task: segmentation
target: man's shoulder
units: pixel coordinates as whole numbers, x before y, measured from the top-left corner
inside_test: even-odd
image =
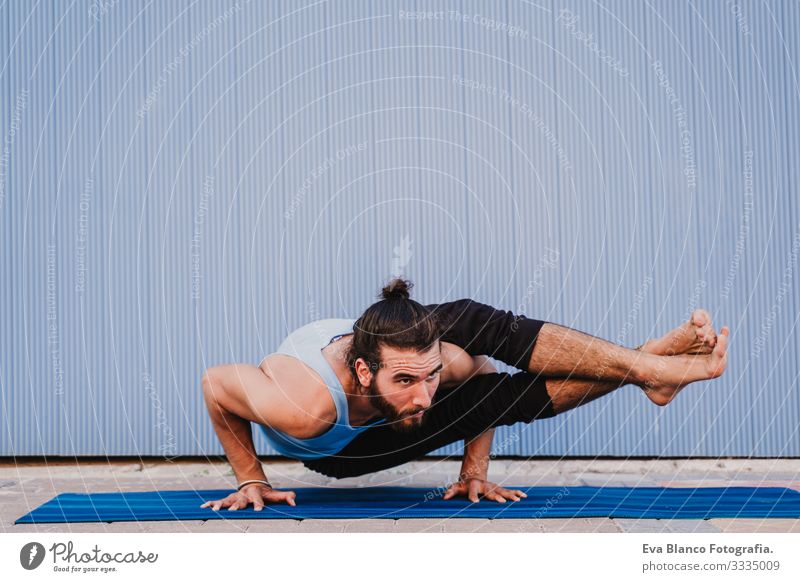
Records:
[[[276,353],[264,358],[260,369],[272,379],[272,388],[279,407],[278,413],[281,417],[282,431],[297,438],[310,438],[325,431],[337,418],[336,408],[327,386],[319,374],[299,359],[289,355]]]

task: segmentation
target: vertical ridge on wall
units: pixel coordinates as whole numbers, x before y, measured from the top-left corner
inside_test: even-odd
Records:
[[[732,331],[729,367],[722,379],[689,385],[668,407],[657,408],[632,384],[553,419],[497,429],[493,452],[503,455],[716,456],[800,456],[796,271],[800,252],[800,210],[796,201],[799,74],[798,3],[640,3],[581,0],[487,3],[463,0],[443,11],[437,3],[227,2],[5,4],[0,9],[0,226],[3,230],[0,272],[0,455],[217,455],[223,452],[209,421],[199,384],[205,368],[235,362],[257,365],[295,328],[320,318],[358,317],[392,275],[413,280],[415,299],[432,304],[468,297],[522,315],[566,325],[629,347],[666,333],[703,306]],[[259,431],[253,435],[258,452],[274,453]],[[462,444],[454,442],[436,453],[459,454]]]

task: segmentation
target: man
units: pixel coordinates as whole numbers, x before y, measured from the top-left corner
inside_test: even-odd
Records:
[[[236,364],[209,368],[202,379],[204,396],[211,419],[237,480],[238,490],[224,499],[206,502],[202,507],[240,509],[252,504],[257,511],[266,503],[284,502],[295,506],[295,492],[275,490],[267,480],[254,448],[250,422],[258,423],[273,446],[284,455],[299,459],[310,469],[338,478],[365,474],[404,463],[463,438],[466,444],[460,477],[445,493],[445,499],[464,495],[476,502],[479,494],[500,503],[519,500],[524,494],[486,481],[493,428],[550,417],[600,397],[628,383],[638,385],[655,405],[667,405],[687,383],[719,377],[727,365],[728,327],[715,334],[709,313],[696,309],[690,320],[662,337],[631,350],[569,328],[513,314],[466,299],[426,307],[409,298],[410,283],[397,278],[383,289],[382,300],[370,306],[358,320],[319,320],[294,331],[259,367]],[[496,373],[486,355],[523,370],[514,374]]]

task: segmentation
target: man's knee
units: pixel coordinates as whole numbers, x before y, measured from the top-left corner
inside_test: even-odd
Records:
[[[547,378],[541,375],[525,372],[519,372],[511,376],[507,381],[509,385],[505,388],[509,393],[507,400],[508,402],[503,424],[512,424],[518,422],[529,423],[535,420],[552,417],[557,414],[550,394],[547,389]]]

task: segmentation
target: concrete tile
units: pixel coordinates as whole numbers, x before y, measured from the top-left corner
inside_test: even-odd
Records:
[[[157,527],[160,522],[139,521],[141,522],[132,521],[130,522],[114,522],[105,524],[107,529],[105,531],[109,533],[149,533],[153,531],[153,526]]]
[[[68,533],[106,533],[113,530],[114,525],[113,523],[99,522],[89,522],[87,523],[65,523],[59,524],[61,527],[61,531]],[[141,531],[141,526],[138,530]],[[119,523],[122,525],[123,521]]]
[[[155,533],[193,533],[206,532],[204,522],[200,520],[183,520],[181,521],[159,521],[147,522],[147,531]]]
[[[199,529],[203,533],[244,533],[247,531],[250,520],[234,519],[227,518],[225,519],[211,519],[204,521]]]
[[[667,533],[671,531],[665,520],[640,519],[626,518],[614,518],[613,521],[622,532],[629,533]]]
[[[444,521],[443,526],[444,532],[453,533],[485,533],[488,531],[488,527],[491,525],[490,520],[486,519],[458,518],[452,518]]]
[[[7,530],[7,533],[67,533],[66,524],[21,524],[19,525],[15,525],[11,528]]]
[[[483,532],[490,533],[540,533],[543,531],[536,520],[518,519],[494,519],[489,521],[489,524],[480,530]]]
[[[298,532],[305,533],[323,533],[336,532],[340,533],[344,531],[350,520],[334,519],[308,519],[306,520],[302,520],[298,525]]]
[[[444,522],[447,520],[439,519],[427,519],[411,518],[409,519],[399,519],[394,521],[394,531],[397,533],[440,533],[444,531]]]
[[[395,520],[391,519],[361,519],[350,521],[345,527],[344,531],[348,533],[393,533],[395,530]]]
[[[283,476],[277,477],[270,477],[270,480],[277,489],[290,489],[302,487],[321,487],[328,486],[331,480],[330,478],[320,474],[311,472],[301,475]]]
[[[720,530],[727,533],[800,533],[800,520],[794,519],[774,519],[752,518],[741,519],[727,518],[709,519],[711,524]]]
[[[707,520],[675,519],[665,520],[670,531],[676,533],[719,533],[721,530]]]
[[[482,519],[460,518],[454,518],[444,521],[444,531],[457,533],[540,533],[543,531],[538,522],[540,520],[514,519]]]
[[[247,533],[296,533],[300,531],[299,528],[300,520],[288,519],[261,519],[259,520],[249,520],[247,526]]]
[[[513,526],[516,531],[530,533],[541,533],[545,531],[545,524],[551,520],[531,518],[532,519],[513,519],[503,520],[501,521],[514,522]],[[497,522],[501,520],[493,520]]]
[[[606,518],[553,518],[540,520],[546,533],[553,533],[557,532],[568,533],[621,533],[620,528],[615,524],[613,520]]]
[[[588,531],[598,533],[618,533],[621,531],[614,522],[614,521],[608,518],[585,518],[585,521]]]
[[[706,520],[666,519],[640,519],[616,518],[612,520],[622,531],[632,533],[720,533],[720,529]]]

